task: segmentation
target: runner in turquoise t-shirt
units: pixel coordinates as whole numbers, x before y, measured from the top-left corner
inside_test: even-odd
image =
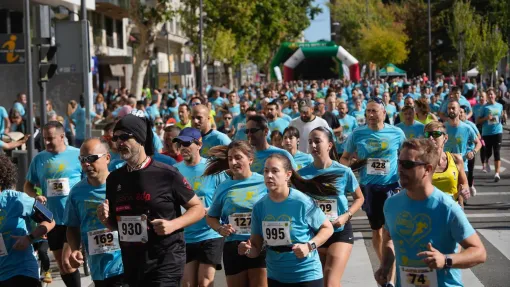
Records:
[[[264,181],[269,193],[256,203],[253,209],[251,235],[249,239],[239,244],[238,253],[253,258],[259,258],[264,244],[267,248],[266,262],[268,272],[267,276],[268,286],[299,286],[322,287],[324,283],[321,264],[317,250],[333,233],[332,225],[325,215],[307,194],[319,198],[326,196],[335,196],[338,191],[334,185],[339,175],[325,174],[310,180],[306,180],[297,175],[288,158],[280,154],[273,154],[266,160],[264,171]],[[291,184],[295,187],[290,189]]]
[[[337,195],[325,197],[316,202],[334,226],[334,233],[319,250],[322,263],[324,269],[325,285],[327,286],[333,283],[340,282],[348,261],[353,247],[354,239],[352,227],[350,220],[355,213],[361,208],[364,198],[356,178],[351,169],[337,162],[339,157],[336,151],[333,136],[329,130],[322,127],[313,129],[309,136],[309,148],[315,161],[297,172],[305,179],[310,179],[320,175],[328,173],[338,175],[335,186],[338,191]],[[354,200],[350,208],[348,205],[347,193],[352,194]]]
[[[245,141],[235,141],[227,146],[214,147],[210,150],[211,158],[207,168],[204,173],[205,176],[216,174],[228,168],[228,172],[232,177],[218,186],[208,211],[206,220],[209,226],[226,239],[223,249],[223,262],[227,279],[230,285],[240,282],[250,286],[265,286],[264,282],[266,275],[266,264],[263,256],[253,259],[237,253],[238,243],[250,238],[251,230],[252,210],[255,203],[268,193],[261,175],[250,170],[250,166],[254,160],[254,148]]]
[[[313,160],[312,156],[308,153],[304,153],[298,150],[299,141],[300,137],[299,130],[292,126],[284,129],[283,140],[283,148],[292,155],[297,166],[297,170],[298,170],[311,163]]]

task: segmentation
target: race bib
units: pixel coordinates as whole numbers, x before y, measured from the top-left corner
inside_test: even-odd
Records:
[[[264,235],[264,239],[267,245],[272,246],[284,246],[292,244],[290,236],[290,221],[263,221],[262,224]]]
[[[367,161],[367,174],[372,175],[388,175],[390,172],[390,161],[386,159],[369,158]]]
[[[88,247],[89,255],[94,255],[112,252],[120,250],[118,232],[116,231],[111,232],[107,229],[101,229],[99,230],[90,231],[87,233],[88,237]]]
[[[366,121],[365,117],[358,117],[357,120],[358,125],[365,125]]]
[[[236,231],[236,234],[243,235],[250,235],[251,233],[251,213],[234,213],[234,214],[228,216],[229,222],[233,226]]]
[[[402,287],[414,287],[418,286],[423,287],[438,287],[437,275],[436,271],[430,269],[426,267],[425,268],[411,267],[400,266],[400,281]]]
[[[205,198],[204,196],[200,196],[198,197],[202,203],[205,208],[206,206],[205,202]],[[185,213],[186,213],[187,210],[182,206],[180,207],[181,211],[181,215]]]
[[[499,116],[493,116],[491,120],[488,121],[488,124],[491,125],[495,125],[499,124],[500,120],[499,121]]]
[[[3,236],[0,232],[0,257],[7,256],[8,254],[7,249],[5,245],[5,243],[3,239]]]
[[[69,178],[62,178],[58,179],[48,179],[47,182],[47,197],[66,196],[68,196],[70,191]]]
[[[325,200],[317,200],[317,203],[320,208],[325,214],[328,219],[328,220],[333,221],[338,218],[337,199],[329,199]]]
[[[144,243],[148,242],[147,225],[147,218],[141,218],[145,216],[120,216],[120,220],[118,222],[119,231],[120,235],[120,241],[129,242],[140,242]]]

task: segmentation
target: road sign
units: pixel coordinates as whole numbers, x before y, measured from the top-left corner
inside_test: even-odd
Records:
[[[24,34],[0,34],[0,64],[25,64],[25,49]]]

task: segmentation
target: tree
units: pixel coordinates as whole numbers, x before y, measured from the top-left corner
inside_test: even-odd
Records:
[[[141,0],[130,0],[130,6],[129,15],[135,26],[139,35],[139,43],[134,52],[133,74],[131,80],[132,85],[131,90],[135,96],[140,97],[142,93],[143,83],[151,57],[152,57],[155,43],[159,32],[164,23],[173,17],[174,13],[171,7],[171,0],[153,0],[154,5],[145,5],[141,3]]]
[[[453,5],[453,9],[451,10],[451,14],[445,17],[447,25],[447,31],[448,35],[451,40],[451,44],[458,53],[459,59],[462,59],[462,71],[463,71],[469,68],[473,59],[477,46],[480,42],[479,26],[480,24],[480,17],[471,6],[469,0],[465,2],[462,0],[457,0]],[[459,81],[462,79],[459,76]],[[447,14],[443,14],[444,17]]]
[[[477,61],[478,69],[481,74],[490,73],[491,75],[491,86],[493,82],[492,74],[496,71],[499,61],[504,57],[508,50],[508,46],[503,39],[503,35],[496,25],[490,25],[488,20],[482,22],[481,29],[481,44],[477,46],[476,53],[477,51]]]
[[[367,28],[363,27],[361,31],[362,38],[360,42],[359,50],[362,58],[370,60],[380,67],[384,66],[389,63],[399,64],[405,61],[409,53],[408,49],[406,47],[406,43],[408,39],[407,35],[403,31],[403,27],[395,24],[393,29],[388,29],[375,25],[371,25]]]

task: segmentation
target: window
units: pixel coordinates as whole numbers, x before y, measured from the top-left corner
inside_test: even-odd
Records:
[[[121,20],[117,20],[115,21],[116,27],[117,43],[116,47],[119,49],[124,49],[124,40],[123,35],[124,31],[123,26],[123,21]]]
[[[104,15],[105,28],[106,32],[107,44],[108,47],[114,47],[113,38],[113,19],[109,17],[105,16]]]

